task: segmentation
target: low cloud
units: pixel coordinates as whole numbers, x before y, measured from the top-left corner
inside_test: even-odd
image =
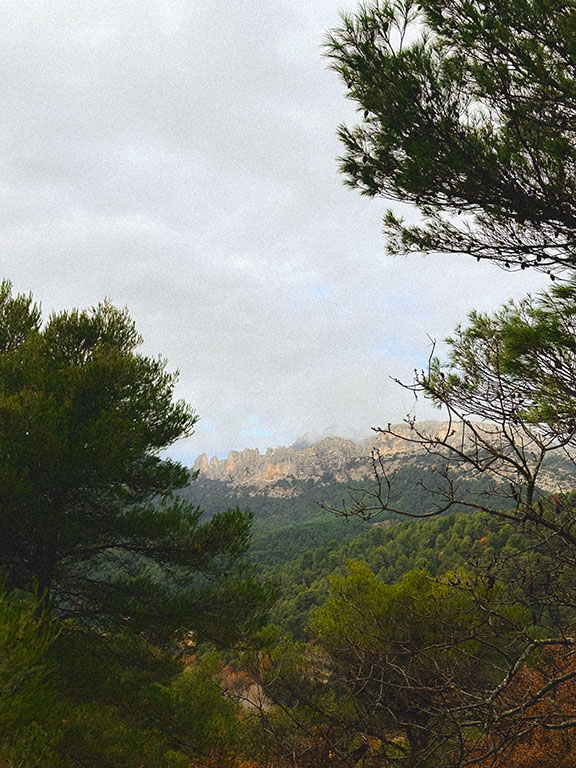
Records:
[[[391,382],[390,375],[408,379],[429,353],[428,333],[441,340],[471,308],[488,309],[543,282],[537,275],[511,275],[458,258],[392,259],[385,256],[381,225],[384,201],[369,201],[344,187],[337,171],[336,124],[355,117],[338,81],[320,55],[325,30],[339,22],[334,5],[326,0],[231,1],[224,7],[205,0],[104,1],[93,6],[69,0],[39,0],[34,5],[8,0],[0,5],[0,154],[1,276],[11,279],[18,290],[33,292],[46,311],[94,304],[105,297],[129,307],[145,339],[145,353],[165,356],[180,373],[179,395],[192,403],[201,417],[195,436],[175,447],[176,454],[190,462],[199,452],[221,454],[232,448],[289,444],[306,432],[333,429],[343,435],[360,435],[374,425],[400,420],[411,406],[409,394]]]

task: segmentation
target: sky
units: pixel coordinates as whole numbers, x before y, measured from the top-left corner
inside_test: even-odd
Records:
[[[381,222],[387,201],[367,199],[345,186],[338,170],[337,124],[355,122],[354,108],[321,52],[327,29],[338,26],[340,10],[352,10],[356,3],[321,0],[106,0],[91,4],[70,0],[3,0],[0,6],[0,275],[11,280],[17,292],[32,292],[45,313],[98,304],[105,296],[118,306],[127,306],[144,338],[143,353],[167,359],[169,370],[180,370],[177,396],[191,403],[200,418],[194,435],[172,447],[171,454],[190,464],[199,453],[222,456],[235,449],[289,445],[303,436],[339,435],[359,439],[374,426],[400,421],[413,406],[412,398],[391,377],[407,380],[429,358],[430,337],[441,340],[474,308],[487,311],[547,284],[540,274],[510,274],[463,256],[387,257]],[[416,416],[427,419],[435,414],[426,403],[417,403]]]

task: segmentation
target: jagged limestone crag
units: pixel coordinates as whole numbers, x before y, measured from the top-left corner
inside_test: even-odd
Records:
[[[400,467],[419,461],[434,461],[418,443],[409,440],[416,437],[407,423],[391,426],[390,432],[378,432],[360,443],[337,437],[329,437],[305,447],[287,447],[269,448],[264,454],[255,449],[231,451],[226,459],[210,458],[204,453],[195,460],[194,467],[201,480],[217,482],[230,490],[239,491],[246,495],[264,495],[274,498],[287,498],[299,494],[303,485],[320,487],[329,483],[348,485],[366,482],[373,473],[371,456],[374,449],[379,452],[388,470],[393,472]],[[453,444],[460,444],[468,439],[460,423],[453,423],[429,421],[418,423],[418,430],[433,438],[443,439],[450,430]],[[559,480],[572,487],[575,473],[574,466],[568,461],[543,471],[540,478],[540,486],[545,490],[558,489]],[[492,428],[488,425],[484,425],[486,431]]]
[[[303,448],[288,447],[270,448],[262,454],[256,449],[246,449],[242,451],[231,451],[226,459],[210,458],[204,453],[196,459],[193,469],[199,472],[200,478],[217,481],[235,489],[256,493],[265,491],[267,495],[279,497],[292,495],[303,482],[321,485],[326,482],[349,484],[363,481],[372,474],[371,454],[373,450],[378,450],[391,469],[412,456],[425,454],[420,446],[389,433],[376,433],[361,443],[338,437],[330,437]],[[445,436],[448,425],[442,422],[424,422],[420,426],[432,435]],[[410,427],[404,423],[393,427],[392,432],[406,437],[410,437]]]

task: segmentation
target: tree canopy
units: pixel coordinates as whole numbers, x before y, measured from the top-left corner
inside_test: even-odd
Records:
[[[576,10],[571,2],[559,0],[420,0],[377,0],[360,6],[356,13],[344,15],[341,27],[329,34],[327,53],[363,116],[358,126],[339,128],[346,151],[340,165],[348,183],[366,195],[413,203],[422,215],[417,223],[408,223],[389,210],[384,222],[390,252],[431,251],[465,253],[517,270],[533,265],[552,274],[576,266],[575,242],[576,218]]]
[[[573,670],[568,659],[574,647],[575,600],[574,595],[576,525],[573,486],[576,441],[574,364],[576,328],[576,277],[548,292],[507,304],[491,314],[471,313],[467,324],[460,325],[447,341],[447,360],[431,357],[428,368],[417,373],[411,389],[448,411],[450,425],[438,432],[412,421],[410,433],[395,436],[421,445],[433,459],[427,470],[433,481],[424,476],[418,482],[436,498],[436,509],[421,516],[438,515],[456,506],[482,510],[495,519],[510,521],[524,538],[521,552],[477,560],[478,573],[489,587],[499,582],[504,586],[504,603],[528,610],[530,618],[496,666],[503,673],[490,692],[475,677],[464,698],[470,703],[477,693],[477,702],[467,715],[461,702],[457,703],[458,715],[452,720],[449,701],[443,702],[444,715],[460,729],[462,752],[459,757],[450,756],[450,764],[506,765],[511,750],[533,749],[538,734],[550,730],[564,731],[568,740],[574,725],[574,708],[570,705]],[[385,456],[375,456],[376,488],[359,494],[352,512],[368,519],[383,512],[397,511],[394,502],[394,473],[387,471]],[[470,475],[489,479],[481,500],[468,501],[461,493],[463,480]],[[410,651],[398,669],[409,676],[413,659]],[[447,642],[456,623],[448,618],[443,632]],[[380,628],[367,636],[382,641],[386,629]],[[493,637],[494,647],[503,650],[501,632]],[[466,687],[455,681],[455,696],[459,696]],[[334,614],[344,627],[341,607]],[[432,618],[421,619],[426,632]],[[406,719],[417,724],[418,712]],[[407,628],[404,635],[410,639],[415,630]],[[410,700],[417,701],[418,682]],[[434,739],[443,732],[434,725]],[[492,609],[483,608],[480,613],[487,616]],[[380,431],[395,434],[390,426]],[[417,509],[408,514],[421,517]]]
[[[165,361],[137,353],[141,339],[128,313],[105,303],[86,311],[54,313],[43,326],[40,311],[30,296],[13,296],[8,282],[0,285],[0,572],[5,573],[9,588],[36,585],[47,592],[60,616],[77,618],[89,626],[113,628],[167,638],[175,630],[212,632],[217,615],[221,641],[260,611],[264,591],[249,573],[241,573],[235,564],[249,542],[250,515],[233,509],[204,521],[201,510],[176,497],[175,492],[189,481],[188,469],[160,455],[160,451],[191,432],[197,418],[184,402],[173,400],[176,375],[167,371]]]

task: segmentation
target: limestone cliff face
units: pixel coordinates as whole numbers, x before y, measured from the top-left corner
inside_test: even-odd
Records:
[[[264,491],[270,496],[287,497],[293,494],[296,487],[305,483],[322,484],[324,480],[346,483],[353,483],[368,477],[372,473],[371,455],[373,450],[378,450],[392,468],[411,454],[424,453],[418,445],[389,433],[375,433],[371,437],[359,444],[347,439],[335,437],[326,438],[305,448],[283,447],[269,449],[262,454],[256,449],[248,449],[241,451],[231,451],[227,458],[220,460],[215,457],[209,460],[207,455],[203,454],[196,459],[194,467],[203,479],[220,481],[230,487],[256,493]],[[446,434],[447,425],[440,422],[426,422],[418,426],[426,430],[428,434],[442,436]],[[391,431],[404,437],[410,437],[410,427],[405,424],[392,426]]]
[[[242,451],[231,451],[226,459],[219,460],[214,458],[209,461],[205,454],[198,457],[194,465],[194,470],[199,470],[201,478],[220,481],[232,487],[259,490],[266,489],[270,494],[276,486],[277,495],[290,495],[292,486],[297,483],[312,481],[320,481],[327,474],[336,479],[348,480],[357,467],[369,463],[369,452],[350,440],[339,438],[327,438],[302,450],[283,447],[271,449],[262,454],[256,449],[249,449]]]
[[[231,451],[227,459],[209,458],[204,454],[198,457],[193,470],[199,470],[199,480],[216,481],[231,491],[237,491],[249,495],[263,494],[272,498],[288,498],[302,493],[304,488],[337,482],[347,485],[359,484],[370,478],[373,472],[371,454],[377,450],[385,463],[387,471],[393,472],[400,467],[428,456],[416,440],[416,435],[407,424],[390,425],[389,430],[375,433],[361,443],[337,437],[329,437],[305,447],[299,446],[272,448],[261,454],[257,449]],[[574,465],[565,461],[543,469],[538,482],[543,490],[557,490],[561,484],[572,488],[574,484]],[[461,446],[467,442],[467,435],[463,433],[461,423],[430,422],[418,422],[418,429],[433,439],[443,440],[449,434],[450,443]],[[487,432],[497,432],[497,426],[483,425]],[[431,463],[434,457],[427,457]]]

